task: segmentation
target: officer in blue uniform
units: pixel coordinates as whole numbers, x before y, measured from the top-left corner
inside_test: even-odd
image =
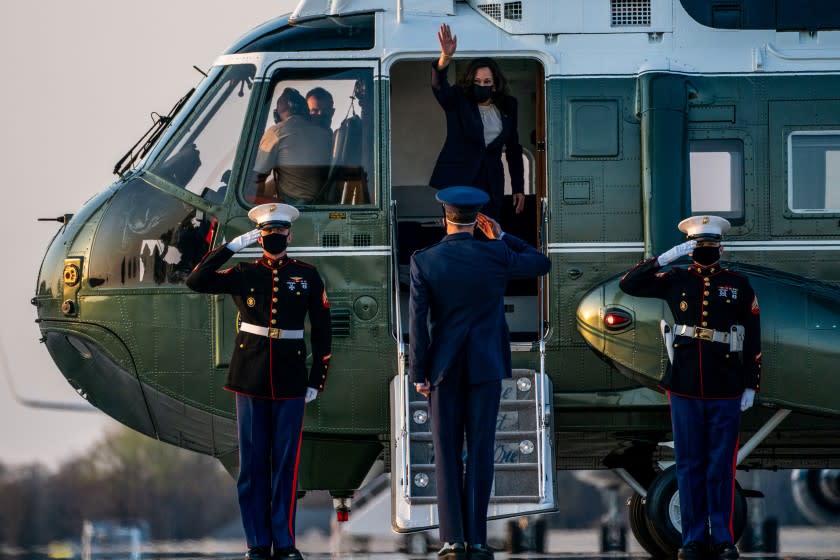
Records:
[[[311,402],[324,388],[330,359],[331,333],[329,303],[322,280],[314,267],[287,256],[286,249],[292,239],[291,224],[299,215],[298,209],[285,204],[264,204],[252,208],[248,215],[258,227],[207,254],[186,279],[187,286],[198,292],[231,295],[241,317],[225,388],[235,393],[239,444],[239,474],[237,482],[240,509],[249,549],[245,559],[264,560],[274,560],[303,558],[295,546],[295,521],[298,465],[305,403]],[[217,270],[236,253],[255,241],[263,247],[263,256],[252,262],[242,262],[222,271]],[[304,319],[308,313],[310,320],[313,363],[308,373],[306,366],[307,349],[304,339]]]
[[[620,282],[621,289],[630,295],[665,299],[677,323],[662,329],[671,361],[660,385],[669,395],[680,501],[683,545],[679,552],[679,559],[698,560],[711,552],[714,558],[733,560],[740,555],[733,541],[732,521],[734,502],[735,468],[741,412],[752,406],[759,385],[761,369],[759,301],[746,277],[720,266],[721,237],[730,227],[729,222],[717,216],[697,216],[681,221],[678,228],[688,235],[688,241],[638,265],[627,273]],[[695,261],[686,268],[673,267],[663,271],[663,267],[689,253]]]
[[[411,376],[417,390],[428,398],[434,450],[441,547],[439,557],[449,560],[493,558],[493,553],[487,546],[486,516],[494,474],[494,442],[502,379],[512,376],[509,331],[505,320],[503,295],[511,279],[536,277],[548,273],[551,260],[519,239],[502,231],[497,222],[479,213],[479,209],[490,200],[486,193],[473,187],[450,187],[439,191],[435,198],[444,205],[446,236],[437,244],[418,251],[411,257],[409,319]],[[476,240],[473,236],[476,222],[489,241]],[[461,459],[466,431],[466,470]]]

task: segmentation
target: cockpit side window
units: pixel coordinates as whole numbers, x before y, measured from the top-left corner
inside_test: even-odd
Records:
[[[300,207],[334,205],[371,205],[376,203],[373,166],[374,113],[373,104],[373,75],[371,69],[319,68],[282,70],[275,73],[262,103],[263,125],[257,127],[254,149],[250,161],[251,176],[245,183],[242,194],[246,203],[284,202]]]
[[[163,150],[148,167],[151,182],[157,179],[187,189],[214,204],[220,204],[224,199],[230,177],[233,162],[247,110],[256,70],[253,65],[235,65],[222,68],[209,87]]]

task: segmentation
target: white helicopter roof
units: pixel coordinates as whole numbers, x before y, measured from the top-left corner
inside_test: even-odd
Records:
[[[467,5],[490,22],[512,35],[575,33],[658,32],[670,31],[673,0],[622,0],[610,2],[602,0],[456,0]],[[327,16],[341,16],[356,13],[376,11],[395,12],[404,15],[446,16],[455,15],[455,0],[301,0],[290,17],[291,21]]]
[[[401,6],[403,13],[408,14],[438,16],[455,15],[454,0],[301,0],[290,17],[291,21],[313,17],[348,15],[356,13],[375,11],[397,11]]]

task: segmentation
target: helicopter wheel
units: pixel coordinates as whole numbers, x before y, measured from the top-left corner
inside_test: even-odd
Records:
[[[666,555],[671,557],[676,556],[682,542],[679,495],[677,483],[675,466],[671,466],[656,477],[648,490],[646,502],[646,513],[647,525],[651,536],[658,546]],[[734,512],[732,523],[735,543],[739,540],[745,528],[747,520],[747,508],[746,499],[737,481],[735,487]]]
[[[646,513],[645,498],[639,494],[634,492],[628,501],[628,517],[631,530],[639,545],[654,558],[661,558],[667,556],[667,552],[659,547],[653,538],[648,527],[648,523]]]

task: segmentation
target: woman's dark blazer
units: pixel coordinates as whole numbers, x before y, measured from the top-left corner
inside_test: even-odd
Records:
[[[448,66],[442,70],[438,70],[436,60],[432,65],[432,91],[446,114],[447,135],[430,180],[430,186],[437,188],[452,186],[473,186],[486,190],[491,197],[494,206],[502,208],[504,198],[504,171],[501,159],[502,150],[504,146],[514,195],[524,192],[524,171],[521,146],[518,138],[517,101],[513,96],[505,95],[502,103],[497,106],[501,113],[502,130],[498,137],[485,147],[483,125],[477,104],[467,96],[462,87],[449,85],[447,78]]]

